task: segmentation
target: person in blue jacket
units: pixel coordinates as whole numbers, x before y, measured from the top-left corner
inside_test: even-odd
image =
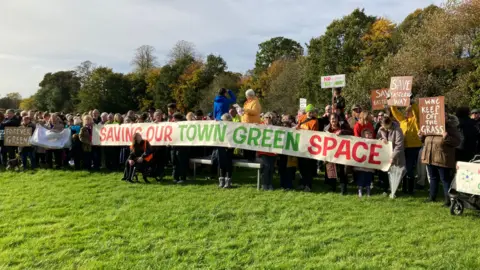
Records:
[[[225,88],[221,88],[219,91],[218,95],[215,97],[214,102],[214,116],[215,120],[221,121],[221,116],[228,112],[230,108],[230,105],[236,103],[236,97],[232,91],[230,90],[226,90]],[[227,91],[230,98],[226,98]]]

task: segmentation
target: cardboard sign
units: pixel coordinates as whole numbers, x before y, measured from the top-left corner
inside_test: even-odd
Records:
[[[23,147],[30,146],[30,145],[29,141],[32,134],[32,128],[30,127],[5,127],[4,138],[4,145],[7,146],[18,146]]]
[[[299,105],[300,109],[305,109],[307,106],[307,99],[303,98],[300,98],[299,101]]]
[[[346,84],[345,79],[345,74],[339,74],[341,75],[323,76],[321,78],[321,88],[334,88],[345,87]]]
[[[327,162],[326,167],[327,178],[332,179],[336,179],[337,177],[336,164],[334,163],[328,163]]]
[[[420,131],[427,135],[442,135],[445,131],[445,115],[444,96],[437,97],[421,98],[419,100],[420,126]]]
[[[413,77],[411,76],[406,76],[402,77],[392,77],[390,86],[389,90],[390,98],[388,101],[388,105],[402,107],[406,107],[410,105],[410,96],[412,91]]]
[[[380,89],[374,90],[371,91],[371,102],[372,110],[383,110],[387,104],[387,97],[389,90],[390,89],[385,88],[384,89]]]
[[[457,162],[457,172],[455,177],[455,181],[452,184],[452,188],[457,190],[459,192],[475,195],[480,195],[480,163],[475,163]]]

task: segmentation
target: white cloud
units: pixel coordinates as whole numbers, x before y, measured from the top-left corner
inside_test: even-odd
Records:
[[[15,91],[20,92],[24,97],[34,93],[45,73],[72,68],[86,60],[112,67],[117,71],[126,72],[130,71],[129,62],[136,48],[144,44],[152,45],[156,48],[159,58],[163,63],[170,48],[179,40],[187,40],[195,43],[199,51],[204,55],[211,53],[221,54],[228,63],[230,70],[242,72],[252,67],[258,43],[275,36],[285,36],[299,41],[302,45],[325,31],[326,26],[334,19],[350,13],[355,8],[365,8],[367,14],[387,17],[397,22],[402,22],[403,18],[417,8],[422,8],[432,3],[439,4],[440,0],[374,0],[370,1],[350,0],[301,0],[200,0],[84,0],[80,1],[66,0],[1,0],[0,5],[0,35],[3,39],[0,43],[0,95]]]

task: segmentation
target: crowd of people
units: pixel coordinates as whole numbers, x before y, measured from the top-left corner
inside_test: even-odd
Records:
[[[458,108],[455,114],[446,114],[446,131],[440,136],[425,135],[420,131],[418,105],[413,101],[403,112],[395,106],[387,107],[375,115],[357,105],[352,106],[351,111],[347,111],[341,89],[336,89],[331,105],[327,105],[323,114],[310,103],[296,115],[280,114],[274,111],[262,113],[262,107],[253,90],[246,90],[246,101],[242,107],[236,104],[236,97],[233,92],[222,88],[214,99],[212,112],[206,115],[200,110],[183,114],[178,111],[175,104],[169,104],[166,112],[153,108],[140,114],[130,111],[125,114],[100,112],[95,110],[81,114],[52,113],[36,111],[16,112],[10,109],[0,115],[0,143],[2,164],[6,166],[11,160],[20,159],[24,170],[40,167],[59,169],[69,167],[78,170],[98,170],[102,167],[111,171],[124,171],[124,181],[133,182],[140,172],[147,183],[150,176],[162,181],[166,167],[173,166],[173,178],[176,183],[184,183],[187,179],[190,158],[210,156],[214,165],[207,173],[213,177],[218,177],[219,187],[228,188],[232,187],[233,170],[232,161],[237,158],[261,162],[261,178],[263,190],[273,190],[273,177],[278,172],[282,190],[298,189],[307,192],[312,191],[313,181],[320,171],[335,171],[334,175],[325,173],[325,182],[333,192],[340,185],[341,194],[347,194],[347,185],[351,182],[358,186],[358,196],[370,196],[375,174],[379,180],[378,186],[382,192],[389,192],[388,173],[364,168],[353,168],[339,164],[328,163],[306,158],[299,158],[271,153],[235,149],[197,146],[193,147],[177,146],[152,146],[139,134],[135,134],[131,147],[100,147],[92,144],[92,133],[94,125],[119,125],[135,123],[150,123],[212,120],[283,126],[287,128],[328,132],[341,136],[347,135],[391,142],[393,149],[391,165],[406,170],[402,183],[403,194],[411,195],[418,189],[424,189],[430,183],[429,201],[436,201],[440,181],[443,186],[445,205],[449,206],[448,190],[454,174],[456,161],[468,161],[480,152],[480,111],[467,108]],[[30,126],[33,133],[38,124],[54,132],[60,132],[67,128],[71,129],[72,145],[64,149],[47,149],[32,146],[26,147],[4,146],[4,127]],[[294,185],[299,171],[298,184]]]

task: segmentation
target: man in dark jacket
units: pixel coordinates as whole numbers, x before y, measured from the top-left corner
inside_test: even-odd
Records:
[[[214,116],[215,120],[220,121],[223,114],[228,113],[230,108],[230,105],[236,103],[236,97],[232,91],[230,90],[226,90],[225,88],[221,88],[218,93],[214,100]],[[227,91],[230,98],[226,98]]]
[[[459,121],[458,129],[460,133],[461,139],[461,143],[456,149],[456,161],[462,161],[467,162],[471,160],[477,152],[479,144],[480,134],[479,127],[475,121],[469,117],[469,108],[465,107],[461,107],[456,110],[456,115]]]
[[[0,129],[3,130],[7,127],[17,127],[19,126],[21,121],[19,117],[15,115],[14,109],[10,109],[6,111],[4,122],[0,123]],[[16,155],[15,151],[16,151],[17,147],[11,146],[3,146],[1,150],[2,158],[4,165],[9,159],[14,159]]]

